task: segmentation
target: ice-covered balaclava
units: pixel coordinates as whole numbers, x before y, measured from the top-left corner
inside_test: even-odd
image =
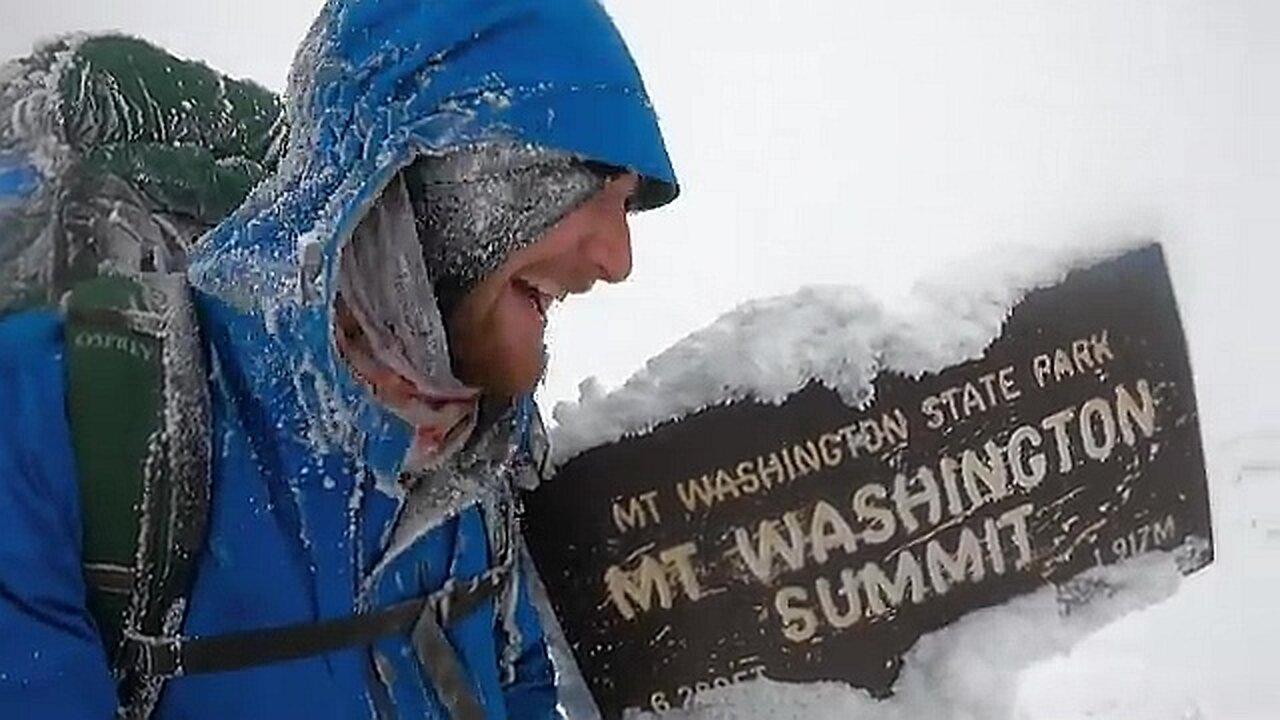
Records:
[[[414,440],[404,469],[427,470],[467,440],[477,420],[479,392],[462,384],[451,371],[444,319],[459,299],[517,250],[534,242],[553,224],[598,192],[611,174],[608,167],[587,163],[564,153],[513,143],[464,147],[446,155],[424,157],[399,174],[367,214],[341,254],[338,326],[344,358],[384,405],[414,427]]]
[[[445,316],[475,284],[499,267],[511,253],[532,243],[556,222],[601,189],[609,174],[606,168],[584,162],[568,154],[524,144],[494,143],[460,149],[442,157],[424,157],[405,171],[406,184],[413,206],[428,271]]]

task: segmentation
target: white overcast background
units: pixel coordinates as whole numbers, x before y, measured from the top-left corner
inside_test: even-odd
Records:
[[[1018,718],[1272,718],[1280,716],[1280,621],[1273,612],[1280,587],[1280,279],[1280,3],[1275,0],[946,0],[875,2],[867,0],[606,0],[639,63],[660,115],[684,194],[673,206],[633,219],[635,271],[631,281],[571,302],[554,317],[551,371],[541,397],[547,405],[576,396],[576,384],[589,374],[616,386],[648,358],[745,299],[788,292],[808,283],[849,283],[894,298],[922,276],[945,271],[950,261],[1006,243],[1065,243],[1103,236],[1149,234],[1165,242],[1191,346],[1219,527],[1219,562],[1167,603],[1104,630],[1067,657],[1031,670],[1024,676]],[[320,3],[297,0],[4,0],[0,15],[0,57],[25,54],[37,40],[70,30],[122,29],[228,72],[282,91],[288,64]]]

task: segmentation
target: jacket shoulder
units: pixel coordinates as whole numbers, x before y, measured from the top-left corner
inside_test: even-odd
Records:
[[[70,457],[71,446],[57,447],[58,439],[69,439],[65,409],[65,377],[62,315],[54,310],[35,310],[0,318],[0,397],[4,398],[5,411],[0,414],[0,453],[24,455],[46,455],[45,450],[55,450],[57,455]],[[28,465],[38,459],[27,456]]]
[[[26,311],[0,317],[0,364],[6,371],[20,368],[26,360],[36,361],[42,354],[46,358],[61,354],[63,320],[60,312],[50,309]]]
[[[0,585],[7,585],[8,575],[15,569],[30,564],[42,564],[49,580],[69,574],[72,587],[79,581],[80,525],[77,478],[65,409],[65,385],[61,334],[63,325],[58,313],[38,311],[19,314],[0,320],[0,397],[4,398],[4,412],[0,412]]]
[[[0,413],[0,449],[17,452],[19,443],[31,451],[40,452],[41,447],[57,440],[59,436],[70,438],[66,431],[63,320],[59,312],[50,309],[24,312],[0,318],[0,396],[4,396],[5,412]],[[69,446],[60,454],[69,455]]]
[[[85,605],[85,588],[81,568],[79,491],[65,407],[65,378],[61,315],[54,311],[30,311],[0,319],[0,395],[6,402],[0,416],[0,638],[0,671],[7,677],[0,684],[0,717],[108,717],[115,707],[114,692],[101,642]]]

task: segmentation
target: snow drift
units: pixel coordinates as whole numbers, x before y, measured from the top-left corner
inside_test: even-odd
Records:
[[[853,286],[812,286],[790,295],[747,302],[653,358],[619,388],[607,393],[593,377],[582,382],[577,403],[559,403],[553,411],[552,462],[557,466],[591,448],[648,431],[659,424],[682,418],[706,408],[745,399],[779,403],[814,380],[836,391],[851,406],[862,406],[872,401],[874,378],[884,370],[915,377],[979,358],[997,336],[1013,308],[1028,292],[1060,282],[1070,271],[1099,263],[1142,244],[1137,238],[1058,249],[1010,247],[985,253],[918,284],[903,306],[890,308]]]

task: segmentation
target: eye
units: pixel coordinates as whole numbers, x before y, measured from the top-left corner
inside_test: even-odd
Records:
[[[623,193],[622,201],[623,209],[627,214],[633,214],[639,211],[637,207],[639,200],[640,181],[634,174],[628,173],[625,175],[616,177],[611,181],[623,184],[626,188]]]

